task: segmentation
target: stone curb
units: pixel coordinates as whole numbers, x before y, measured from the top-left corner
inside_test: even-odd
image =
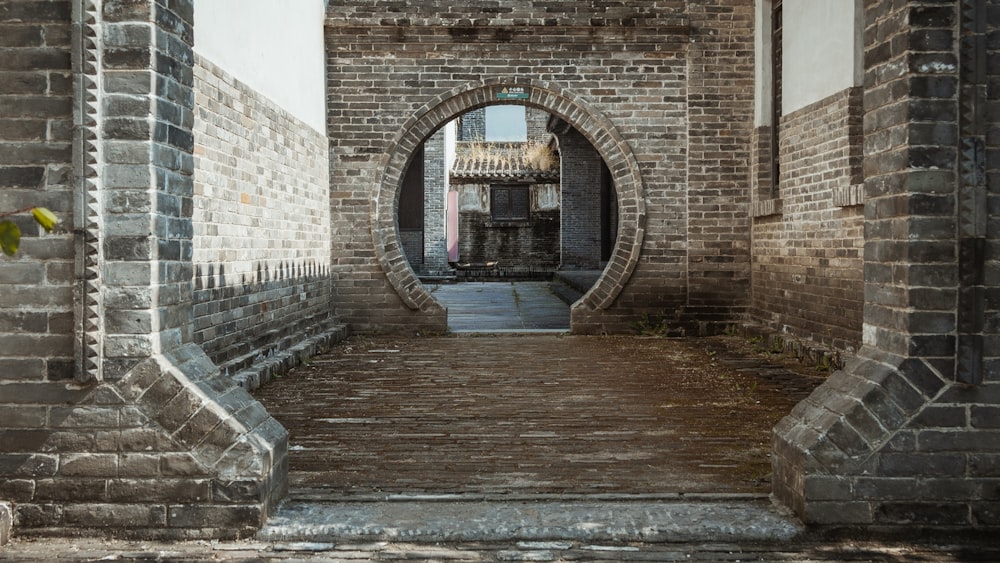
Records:
[[[349,330],[346,325],[338,324],[314,336],[303,339],[296,344],[261,361],[255,363],[250,367],[235,374],[233,378],[237,385],[251,392],[270,382],[278,376],[301,364],[309,358],[330,349],[334,345],[349,337]]]
[[[13,525],[12,512],[12,508],[10,503],[0,501],[0,546],[6,545],[12,536]]]
[[[258,541],[337,543],[355,541],[458,542],[533,541],[628,542],[664,543],[702,541],[748,542],[791,541],[804,530],[795,519],[781,514],[767,502],[622,502],[568,501],[474,502],[345,502],[341,503],[295,502],[281,507],[257,536]]]

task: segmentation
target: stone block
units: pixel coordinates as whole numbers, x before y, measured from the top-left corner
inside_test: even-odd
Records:
[[[81,503],[65,506],[64,519],[66,526],[92,528],[95,522],[100,522],[103,527],[108,529],[161,528],[166,525],[166,507],[159,505],[152,505],[133,503],[112,504],[108,503]]]
[[[812,501],[848,501],[853,499],[853,486],[852,482],[849,478],[841,476],[812,475],[806,477],[804,481],[804,496]]]
[[[0,497],[16,503],[25,502],[33,501],[36,483],[33,479],[6,479],[0,480]]]
[[[261,505],[171,505],[169,509],[169,528],[227,528],[235,530],[248,529],[256,529],[262,524],[265,516]]]
[[[198,480],[186,478],[167,478],[161,477],[153,479],[140,478],[124,479],[116,479],[108,482],[108,501],[115,502],[151,503],[149,502],[194,503],[207,502],[211,500],[212,487],[208,480]]]
[[[983,429],[1000,429],[1000,406],[972,406],[970,409],[970,422],[973,427]]]
[[[236,481],[222,482],[217,480],[212,482],[212,498],[215,503],[232,503],[243,504],[263,501],[265,497],[263,483],[255,480],[249,481]]]
[[[153,344],[149,335],[107,335],[104,339],[104,346],[107,357],[112,358],[118,357],[129,358],[144,358],[153,355]]]
[[[124,453],[120,456],[118,473],[119,477],[128,478],[155,477],[160,475],[160,461],[162,454],[156,453]]]
[[[833,524],[848,524],[865,525],[873,522],[873,514],[871,502],[855,501],[842,502],[832,501],[830,502],[810,502],[805,505],[805,514],[802,516],[806,523],[818,525]]]
[[[160,456],[160,469],[163,475],[168,476],[204,476],[208,475],[208,468],[197,460],[194,456],[188,453],[167,453]]]
[[[1000,502],[994,501],[985,501],[981,502],[974,502],[972,505],[972,517],[975,524],[985,527],[995,527],[1000,524]]]
[[[119,417],[120,409],[116,407],[101,407],[82,406],[78,407],[54,407],[50,410],[49,425],[55,428],[88,428],[93,429],[97,428],[114,429],[119,427]]]
[[[11,504],[8,502],[0,501],[0,549],[9,542],[12,536],[13,528],[13,514]]]
[[[76,478],[37,479],[33,502],[44,502],[48,501],[68,503],[79,502],[104,502],[107,498],[107,480],[99,478]]]
[[[881,502],[876,504],[874,512],[874,523],[880,524],[903,525],[954,525],[964,523],[969,523],[969,508],[966,503],[954,502]]]
[[[58,459],[56,455],[29,453],[2,453],[0,457],[0,476],[8,477],[42,477],[54,475],[58,466]]]
[[[62,477],[112,477],[118,474],[118,455],[112,454],[78,453],[80,454],[65,454],[60,457],[58,475]]]
[[[37,528],[56,527],[62,524],[63,508],[61,505],[49,503],[25,502],[14,505],[14,528]]]
[[[978,453],[969,456],[968,461],[969,469],[971,477],[983,477],[996,478],[1000,477],[1000,454],[992,453]]]

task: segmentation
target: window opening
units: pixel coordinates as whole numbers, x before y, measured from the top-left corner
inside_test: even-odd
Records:
[[[530,205],[529,186],[523,185],[515,186],[491,186],[491,216],[494,221],[524,221],[529,219]]]

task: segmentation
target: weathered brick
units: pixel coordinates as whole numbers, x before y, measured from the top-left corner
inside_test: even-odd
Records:
[[[153,505],[134,503],[113,504],[103,503],[93,503],[87,504],[82,503],[66,506],[63,517],[66,525],[76,527],[91,527],[95,521],[110,529],[149,528],[163,528],[166,522],[166,507],[159,505]]]
[[[209,527],[238,529],[243,528],[254,528],[259,526],[264,516],[260,508],[247,506],[178,505],[169,507],[169,526],[177,528],[205,528]]]

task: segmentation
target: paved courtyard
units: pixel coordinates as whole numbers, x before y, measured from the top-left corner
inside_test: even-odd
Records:
[[[811,533],[769,503],[769,438],[772,425],[823,379],[819,373],[788,369],[730,351],[731,340],[569,336],[564,334],[485,334],[416,338],[354,337],[258,391],[259,398],[290,433],[291,495],[255,539],[223,542],[142,542],[85,538],[18,538],[0,550],[0,561],[401,561],[784,561],[914,563],[1000,560],[1000,551],[986,537],[940,536],[877,539]]]
[[[739,493],[768,494],[770,428],[817,384],[821,378],[780,370],[754,372],[726,362],[720,346],[714,351],[693,340],[625,337],[592,337],[542,334],[410,338],[356,337],[259,391],[259,399],[290,432],[292,487],[339,496],[391,493],[456,493],[481,495]]]
[[[818,374],[798,373],[728,351],[724,338],[703,340],[506,334],[419,338],[355,337],[259,391],[261,401],[290,430],[292,494],[256,538],[240,541],[144,542],[82,538],[19,538],[0,550],[0,561],[625,561],[950,563],[1000,560],[1000,550],[985,537],[945,536],[876,539],[810,533],[767,502],[769,427],[821,380]]]
[[[448,308],[448,327],[452,333],[492,332],[496,333],[529,331],[536,332],[568,332],[570,327],[569,306],[563,302],[551,291],[549,282],[465,282],[461,283],[432,285],[427,288],[436,299]]]

